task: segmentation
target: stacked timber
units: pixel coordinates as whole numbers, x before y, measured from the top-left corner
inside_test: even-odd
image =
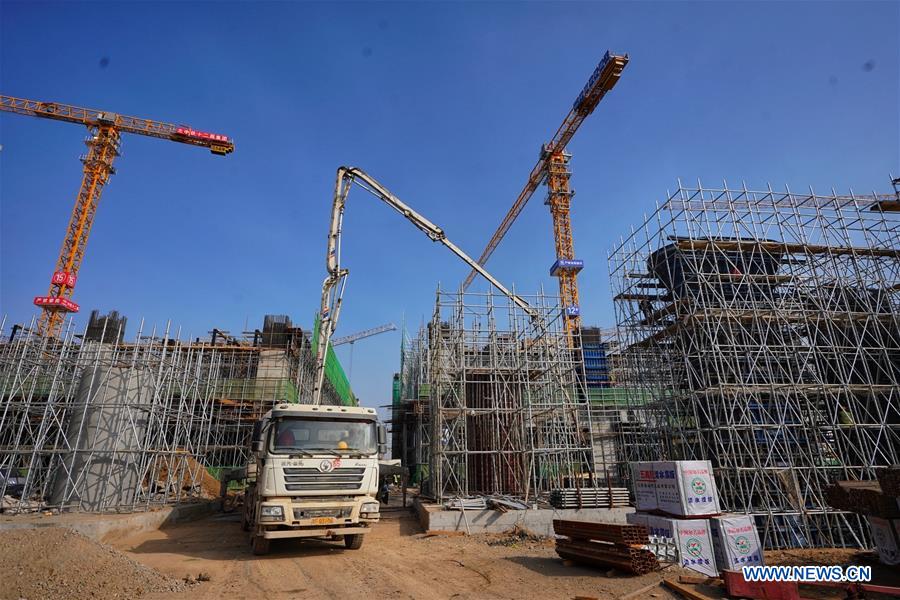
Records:
[[[610,567],[629,573],[642,574],[658,569],[659,565],[657,558],[647,547],[649,543],[647,528],[639,525],[625,525],[554,519],[553,524],[556,535],[565,536],[556,540],[556,552],[560,557],[593,566]]]
[[[861,481],[839,481],[826,488],[825,492],[826,500],[831,507],[837,509],[868,516],[873,516],[885,519],[900,519],[900,504],[896,495],[884,489],[879,481],[871,480]],[[900,468],[885,470],[887,474],[884,478],[890,490],[893,491],[891,478],[894,472],[900,472]]]
[[[887,495],[896,498],[900,497],[900,466],[893,466],[882,470],[879,472],[878,479],[883,492]]]
[[[630,503],[629,492],[627,488],[610,488],[562,488],[550,490],[549,503],[554,507],[560,509],[606,508],[628,507]]]
[[[833,508],[864,515],[868,520],[875,548],[881,562],[888,565],[900,565],[900,465],[879,470],[878,480],[852,481],[839,481],[828,487],[825,492],[827,502]]]

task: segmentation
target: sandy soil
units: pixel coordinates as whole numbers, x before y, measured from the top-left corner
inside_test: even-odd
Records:
[[[342,544],[316,541],[275,540],[270,555],[257,558],[250,553],[246,534],[240,530],[238,521],[234,517],[221,516],[123,539],[115,545],[136,559],[179,580],[202,572],[210,574],[211,581],[200,583],[179,594],[152,594],[151,598],[208,598],[235,597],[277,599],[299,598],[346,599],[354,598],[443,599],[452,598],[567,599],[580,596],[612,599],[659,581],[664,573],[652,573],[638,577],[604,572],[575,565],[566,566],[554,552],[552,540],[517,539],[507,536],[425,536],[410,512],[390,508],[359,550],[345,550]],[[648,598],[674,598],[657,587],[642,596]],[[677,570],[669,569],[664,574],[671,577]]]
[[[44,528],[0,531],[0,599],[8,600],[28,599],[79,600],[89,598],[135,598],[150,592],[169,594],[184,591],[189,585],[155,571],[106,545],[97,542],[69,529],[61,528]]]
[[[319,541],[274,540],[270,556],[253,557],[235,512],[111,541],[112,547],[92,541],[66,529],[0,531],[0,599],[93,598],[191,599],[195,598],[336,599],[455,599],[484,598],[533,600],[587,598],[612,599],[648,587],[636,598],[659,599],[676,598],[672,593],[656,585],[663,577],[677,579],[679,574],[694,574],[675,567],[638,577],[565,563],[555,554],[552,541],[511,535],[426,536],[408,510],[390,508],[359,550],[345,550],[343,544]],[[768,564],[872,564],[877,584],[900,585],[900,571],[875,563],[872,554],[848,550],[792,550],[766,553]],[[805,598],[843,598],[838,590],[803,589]],[[698,585],[698,590],[713,598],[723,598],[721,589]],[[209,580],[196,582],[200,574]]]

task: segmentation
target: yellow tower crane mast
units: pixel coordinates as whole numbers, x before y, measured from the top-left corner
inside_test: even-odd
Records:
[[[543,145],[537,163],[531,172],[525,186],[486,246],[477,263],[484,266],[540,184],[546,182],[548,191],[545,204],[549,206],[553,222],[556,259],[550,269],[550,274],[558,278],[561,301],[567,332],[571,334],[580,328],[580,310],[577,283],[577,274],[584,266],[583,261],[575,258],[570,212],[571,199],[574,194],[569,182],[571,173],[567,165],[571,156],[564,150],[586,117],[592,113],[600,101],[616,84],[628,61],[628,56],[615,54],[608,50],[574,102],[571,109],[550,142]],[[467,289],[477,274],[473,269],[463,283],[463,289]]]
[[[66,314],[79,309],[72,296],[102,190],[115,170],[113,166],[114,159],[119,155],[120,133],[144,135],[207,148],[214,154],[225,155],[234,151],[234,143],[228,136],[195,130],[189,127],[52,102],[43,102],[0,95],[0,111],[58,120],[87,126],[89,133],[86,143],[89,152],[80,158],[84,165],[81,187],[74,206],[52,277],[48,294],[34,298],[34,304],[43,309],[38,327],[41,334],[57,337]]]

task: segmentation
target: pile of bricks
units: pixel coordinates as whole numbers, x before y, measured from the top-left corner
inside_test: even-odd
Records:
[[[659,565],[657,558],[646,546],[649,542],[647,528],[639,525],[622,525],[557,519],[553,521],[554,531],[558,536],[565,536],[556,540],[556,552],[562,558],[594,566],[611,567],[629,573],[642,574],[658,569]]]

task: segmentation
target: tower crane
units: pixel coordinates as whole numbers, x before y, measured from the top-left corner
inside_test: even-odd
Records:
[[[593,112],[599,102],[616,84],[629,59],[627,55],[620,55],[607,51],[574,102],[569,112],[551,140],[542,146],[537,163],[531,171],[525,186],[486,246],[478,261],[483,267],[540,184],[546,182],[548,190],[545,204],[549,206],[553,222],[556,259],[550,269],[550,275],[558,277],[560,294],[567,331],[570,335],[580,328],[580,310],[577,285],[577,274],[584,266],[583,260],[575,258],[570,216],[570,204],[574,193],[569,184],[571,173],[567,165],[572,155],[565,152],[565,148],[587,116]],[[473,268],[463,284],[463,289],[468,288],[477,273]]]
[[[104,111],[51,102],[44,102],[0,95],[0,111],[57,120],[87,126],[89,134],[85,142],[88,148],[87,154],[81,157],[84,166],[81,187],[74,206],[51,280],[48,295],[34,297],[34,304],[42,309],[39,325],[39,333],[56,337],[67,313],[79,311],[79,307],[72,299],[74,289],[101,193],[110,176],[116,172],[113,166],[114,159],[119,155],[120,137],[122,133],[137,134],[207,148],[214,154],[226,155],[234,150],[233,140],[224,135],[194,130],[190,127],[177,125]]]
[[[540,321],[540,314],[523,299],[506,288],[480,265],[449,240],[442,229],[404,203],[386,188],[359,168],[342,166],[337,171],[326,257],[327,276],[323,283],[320,313],[320,322],[316,353],[316,368],[313,404],[320,404],[325,370],[325,362],[332,335],[339,317],[346,280],[349,270],[341,266],[341,237],[343,216],[350,188],[355,183],[398,212],[433,241],[441,243],[506,296],[534,321]]]
[[[397,329],[396,325],[392,323],[388,323],[377,327],[365,330],[349,335],[338,338],[334,338],[331,343],[332,347],[334,347],[345,344],[353,344],[357,341],[373,336],[390,331],[394,331]]]
[[[389,331],[393,331],[397,329],[396,325],[392,323],[388,323],[383,325],[338,338],[334,338],[331,343],[332,347],[346,344],[350,345],[349,367],[348,378],[352,383],[353,360],[353,350],[356,341],[384,333]]]

